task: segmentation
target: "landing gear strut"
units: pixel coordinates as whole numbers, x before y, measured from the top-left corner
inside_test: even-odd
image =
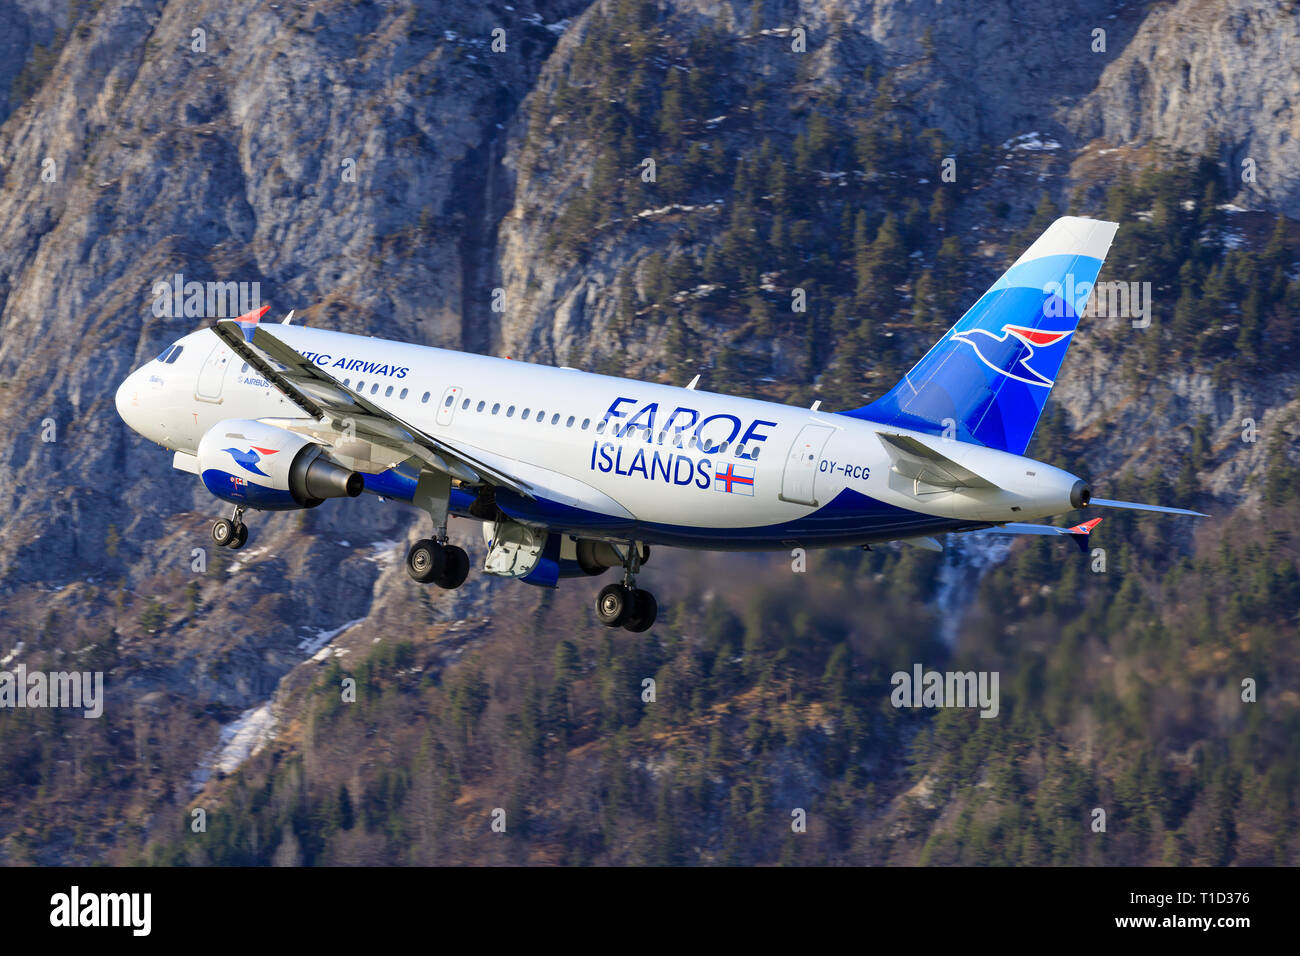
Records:
[[[427,511],[434,520],[435,538],[418,540],[409,550],[406,559],[406,567],[409,575],[418,582],[435,584],[444,589],[456,589],[466,581],[470,566],[468,554],[460,547],[448,544],[447,518],[451,479],[446,474],[425,471],[420,474],[414,499],[415,503]]]
[[[246,507],[237,504],[230,519],[217,519],[211,527],[211,538],[219,547],[227,547],[233,550],[238,550],[246,544],[248,539],[248,528],[241,520]]]
[[[651,592],[635,587],[635,579],[642,563],[642,551],[637,545],[631,544],[627,549],[624,565],[624,582],[617,584],[610,584],[601,590],[596,601],[596,614],[602,624],[610,628],[622,627],[633,632],[644,632],[654,625],[657,615],[657,603]]]

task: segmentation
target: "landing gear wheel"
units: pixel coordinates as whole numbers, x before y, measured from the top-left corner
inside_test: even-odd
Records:
[[[600,591],[596,604],[596,610],[597,616],[601,623],[613,629],[624,624],[631,602],[633,590],[620,583],[608,585]]]
[[[420,539],[409,549],[406,559],[406,568],[412,578],[421,583],[432,583],[443,572],[446,562],[446,548],[431,539]]]
[[[630,607],[622,625],[626,630],[637,633],[646,631],[655,623],[657,616],[657,602],[654,597],[649,591],[638,589],[632,589]]]
[[[245,524],[241,523],[236,526],[232,540],[226,545],[232,550],[238,550],[246,544],[248,539],[248,529]]]
[[[470,562],[468,554],[458,546],[445,546],[443,550],[445,560],[442,572],[432,580],[440,587],[451,590],[460,587],[466,579],[470,569]]]
[[[229,546],[235,537],[235,526],[230,520],[222,518],[215,521],[212,526],[211,531],[211,538],[218,546],[223,547]]]

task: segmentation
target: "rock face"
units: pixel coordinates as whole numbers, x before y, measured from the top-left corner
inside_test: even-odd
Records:
[[[1184,0],[1152,8],[1129,43],[1106,67],[1095,89],[1069,112],[1070,123],[1079,136],[1123,143],[1160,142],[1198,152],[1215,143],[1230,168],[1239,174],[1242,205],[1280,209],[1292,218],[1300,214],[1300,7],[1289,0],[1245,0],[1229,3],[1212,0]]]
[[[208,555],[204,572],[193,565],[217,503],[117,419],[112,394],[127,372],[205,319],[156,315],[154,285],[181,273],[188,279],[245,283],[278,314],[296,308],[301,321],[350,331],[590,367],[617,352],[611,331],[620,283],[636,282],[647,254],[681,241],[682,224],[718,215],[706,208],[648,219],[640,230],[597,241],[581,265],[548,247],[546,237],[596,161],[588,142],[548,123],[548,107],[592,24],[612,4],[575,0],[479,2],[223,4],[214,1],[110,0],[97,4],[0,0],[0,423],[8,439],[0,449],[0,616],[0,656],[24,640],[26,655],[43,651],[37,625],[51,608],[88,626],[128,629],[155,596],[171,609],[165,624],[126,645],[114,678],[123,708],[160,689],[232,716],[267,699],[312,636],[363,618],[381,637],[411,620],[459,617],[488,610],[487,586],[478,582],[430,607],[405,586],[400,556],[419,516],[369,500],[258,519],[255,547],[234,562]],[[857,103],[875,95],[860,79],[866,67],[893,70],[929,124],[969,149],[1033,130],[1060,137],[1070,148],[1096,136],[1125,145],[1157,140],[1197,149],[1214,133],[1230,156],[1257,160],[1258,182],[1243,187],[1242,202],[1300,216],[1300,29],[1294,2],[1196,0],[1110,11],[1102,1],[1010,3],[835,0],[778,5],[674,0],[659,5],[655,30],[692,31],[709,22],[745,48],[735,70],[809,96],[842,89]],[[1262,421],[1294,399],[1294,383],[1272,382],[1230,402],[1192,374],[1178,386],[1177,418],[1212,409],[1226,422],[1253,408]],[[1107,387],[1107,364],[1085,352],[1059,394],[1080,422],[1093,415]],[[1226,456],[1214,490],[1233,497],[1235,473],[1259,466],[1258,451]],[[753,149],[773,131],[745,121],[727,133],[739,148]],[[1144,447],[1120,435],[1104,454],[1118,468]],[[807,60],[790,59],[791,27],[807,29]],[[503,600],[523,615],[540,599],[527,589]],[[1092,25],[1108,30],[1109,53],[1090,52]],[[654,333],[636,347],[648,355],[666,346]],[[494,290],[504,289],[505,312],[493,312]],[[498,28],[507,47],[491,49]]]

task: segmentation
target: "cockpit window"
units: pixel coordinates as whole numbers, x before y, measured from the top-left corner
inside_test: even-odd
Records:
[[[183,346],[174,343],[157,356],[157,361],[167,364],[173,364],[179,357],[183,350]]]

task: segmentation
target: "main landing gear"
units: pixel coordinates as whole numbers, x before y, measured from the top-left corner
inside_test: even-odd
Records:
[[[634,544],[628,547],[624,565],[624,583],[608,585],[600,591],[596,603],[596,614],[601,623],[610,628],[622,627],[633,632],[644,632],[654,625],[657,615],[657,603],[651,592],[635,587],[635,579],[643,560],[641,548]]]
[[[447,544],[445,537],[442,542],[426,538],[418,541],[409,549],[406,559],[406,568],[412,578],[421,583],[433,583],[444,589],[454,589],[460,587],[466,579],[470,568],[470,561],[467,552],[457,546]]]
[[[409,549],[406,559],[406,570],[414,580],[421,583],[433,583],[444,589],[457,589],[466,580],[470,567],[469,554],[459,547],[448,544],[447,525],[450,479],[449,475],[423,470],[419,478],[414,498],[414,503],[430,514],[436,530],[434,538],[417,540]]]
[[[238,550],[246,544],[248,539],[248,530],[242,519],[245,508],[241,505],[235,507],[231,519],[219,519],[214,522],[210,531],[212,539],[218,546]]]

